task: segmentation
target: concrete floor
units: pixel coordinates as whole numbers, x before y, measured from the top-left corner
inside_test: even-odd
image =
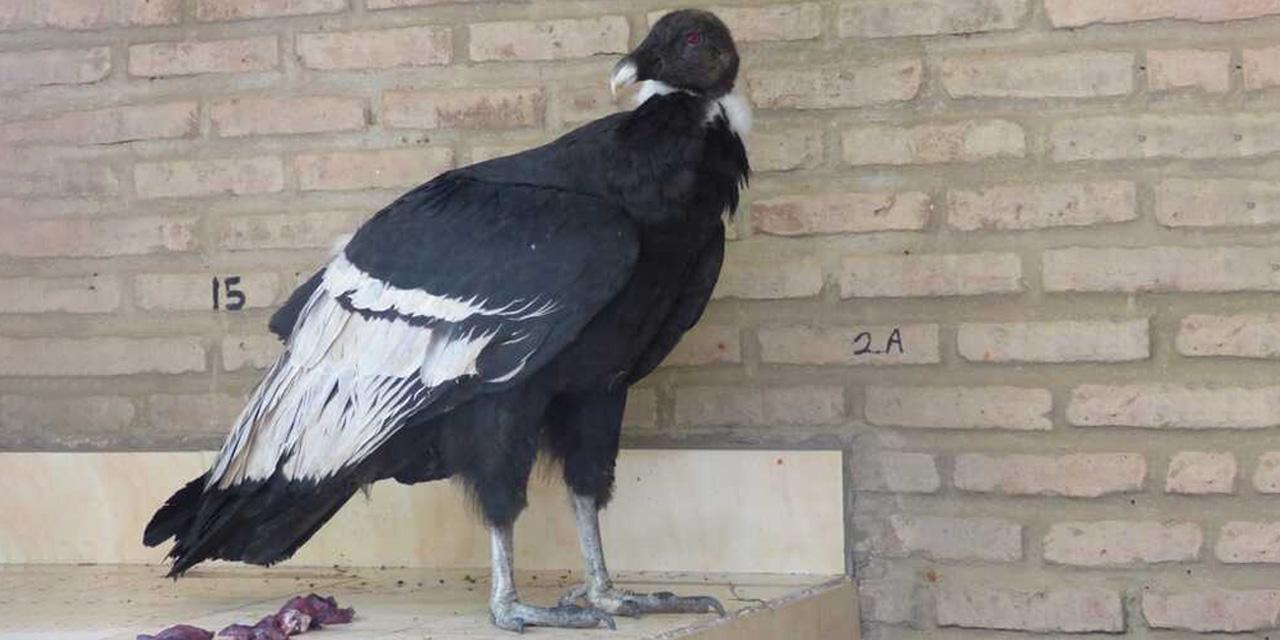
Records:
[[[235,622],[250,624],[278,609],[289,596],[313,592],[336,597],[340,605],[356,608],[355,622],[314,632],[316,640],[382,639],[391,640],[439,640],[513,637],[489,626],[487,606],[488,571],[375,568],[278,568],[268,570],[225,566],[196,570],[176,582],[164,579],[162,567],[130,565],[0,565],[0,640],[132,640],[138,633],[155,633],[175,623],[191,624],[215,631]],[[618,618],[618,631],[530,629],[533,637],[626,639],[692,637],[705,638],[818,638],[832,640],[857,637],[857,600],[849,581],[829,576],[741,574],[622,573],[617,576],[622,587],[638,591],[670,590],[685,595],[715,595],[731,612],[730,618],[722,621],[713,614],[651,616],[639,619]],[[551,605],[578,578],[569,572],[526,572],[519,575],[522,599],[533,604]]]

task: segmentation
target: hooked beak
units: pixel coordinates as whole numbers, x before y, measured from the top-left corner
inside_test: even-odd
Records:
[[[638,78],[638,68],[633,59],[629,56],[621,59],[614,67],[611,77],[611,93],[616,96],[618,90],[626,87],[636,82]]]

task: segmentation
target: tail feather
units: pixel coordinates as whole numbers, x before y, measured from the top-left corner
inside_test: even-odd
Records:
[[[190,529],[198,506],[207,476],[207,474],[194,479],[170,497],[160,509],[155,513],[145,529],[143,539],[144,544],[149,547],[154,547],[175,536]]]
[[[168,576],[175,578],[202,561],[210,559],[231,560],[266,566],[288,559],[325,524],[348,500],[362,483],[345,474],[318,482],[288,481],[278,475],[269,480],[222,488],[213,487],[205,490],[203,477],[195,479],[173,495],[155,515],[145,531],[143,542],[149,546],[156,546],[173,537],[176,542],[167,556],[173,560]]]
[[[318,481],[289,480],[279,469],[269,479],[246,482],[224,488],[206,486],[208,473],[193,480],[172,495],[155,514],[145,530],[142,542],[148,546],[157,546],[172,538],[175,542],[168,555],[173,561],[169,574],[173,578],[206,559],[231,560],[269,566],[289,558],[319,530],[361,487],[378,480],[392,477],[409,484],[447,477],[452,474],[434,454],[437,431],[423,426],[401,431],[375,454],[360,464]]]

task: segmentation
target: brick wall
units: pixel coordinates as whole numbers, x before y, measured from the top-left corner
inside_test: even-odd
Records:
[[[839,447],[848,451],[850,561],[860,577],[870,638],[974,638],[993,628],[1024,632],[1126,632],[1136,637],[1175,638],[1165,629],[1231,633],[1275,628],[1280,614],[1280,519],[1275,510],[1280,484],[1280,233],[1280,0],[825,0],[719,8],[743,42],[745,81],[758,112],[750,149],[758,173],[739,217],[717,301],[675,356],[635,394],[628,418],[631,445]],[[0,448],[69,450],[213,447],[274,350],[262,326],[271,309],[323,256],[332,239],[399,193],[444,169],[524,148],[615,108],[605,85],[609,68],[669,3],[398,0],[0,0]]]

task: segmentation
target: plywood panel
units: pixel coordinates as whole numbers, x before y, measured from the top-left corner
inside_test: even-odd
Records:
[[[313,591],[333,596],[344,606],[353,606],[358,614],[352,624],[327,627],[317,638],[337,640],[505,639],[513,635],[493,628],[488,620],[488,577],[463,570],[358,568],[346,570],[314,568],[277,569],[239,568],[197,569],[178,582],[162,578],[163,569],[153,566],[33,566],[9,565],[0,567],[0,578],[24,586],[0,599],[0,640],[132,640],[140,633],[153,633],[178,622],[215,630],[236,622],[252,622],[276,609],[291,595]],[[850,640],[856,637],[856,596],[847,581],[822,576],[640,573],[618,573],[620,587],[644,592],[664,590],[718,597],[731,615],[722,619],[713,614],[661,615],[617,619],[618,631],[538,629],[530,633],[537,638],[599,638],[634,640],[682,637],[751,639]],[[560,572],[521,572],[516,576],[522,600],[533,604],[550,605],[581,576]],[[832,615],[833,606],[846,613]]]
[[[843,570],[843,530],[841,458],[839,452],[716,451],[712,450],[627,450],[619,458],[617,497],[602,519],[607,554],[614,569],[641,570],[842,574]],[[5,496],[4,518],[0,518],[0,563],[156,563],[164,551],[141,546],[141,531],[153,511],[169,494],[210,465],[212,453],[0,453],[0,495]],[[296,565],[482,567],[488,564],[488,538],[459,489],[446,481],[407,487],[391,481],[373,486],[370,500],[358,494],[290,563]],[[517,566],[529,569],[560,569],[580,566],[576,534],[564,491],[552,470],[543,469],[535,476],[528,509],[517,524]]]

